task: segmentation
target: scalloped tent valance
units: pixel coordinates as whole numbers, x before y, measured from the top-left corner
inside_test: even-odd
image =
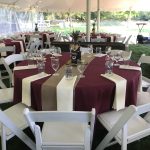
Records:
[[[62,12],[66,11],[70,11],[75,12],[80,11],[85,12],[86,10],[86,0],[0,0],[0,6],[14,7],[15,8],[22,11],[22,10],[27,11],[33,10],[40,11],[62,11]],[[113,11],[130,10],[149,11],[150,1],[148,0],[99,0],[100,5],[100,10],[105,11]],[[98,0],[91,0],[91,9],[92,11],[96,11],[97,9],[97,2]]]

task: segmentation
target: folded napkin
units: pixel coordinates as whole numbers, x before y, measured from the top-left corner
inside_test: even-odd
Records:
[[[15,66],[13,70],[21,70],[30,69],[34,69],[38,67],[35,65],[31,65],[29,66]]]
[[[102,57],[107,55],[105,54],[96,54],[93,56],[98,57]]]
[[[116,86],[115,95],[114,99],[113,108],[117,110],[117,111],[124,108],[125,106],[126,89],[126,81],[127,83],[126,79],[125,79],[122,77],[118,75],[113,73],[112,75],[108,74],[101,74],[101,76],[102,76],[114,82],[115,82]]]
[[[136,66],[124,65],[120,65],[119,68],[122,69],[134,70],[138,70],[141,71],[141,67]]]
[[[45,77],[50,76],[50,74],[47,74],[43,72],[29,77],[24,78],[22,81],[22,103],[26,104],[27,106],[31,106],[31,82],[34,81],[41,79]]]
[[[73,92],[74,86],[77,76],[74,76],[73,79],[69,80],[64,77],[62,79],[57,86],[57,110],[60,111],[72,111],[73,109]]]
[[[51,54],[56,57],[58,57],[62,56],[62,54],[56,53]]]

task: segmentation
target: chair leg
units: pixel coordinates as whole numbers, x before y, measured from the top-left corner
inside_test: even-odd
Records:
[[[2,150],[6,150],[6,132],[5,127],[2,123],[1,127],[1,131],[2,129],[1,134],[1,140]]]

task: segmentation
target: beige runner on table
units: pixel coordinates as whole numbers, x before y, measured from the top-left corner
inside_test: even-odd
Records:
[[[60,82],[64,75],[65,65],[64,65],[57,71],[59,74],[59,76],[51,76],[48,80],[43,83],[41,92],[43,93],[41,95],[42,99],[42,110],[57,110],[57,95],[56,91],[57,91],[56,89],[59,82]],[[82,58],[83,60],[84,58],[85,62],[90,63],[93,59],[95,57],[86,57],[86,55],[83,55]],[[76,66],[74,67],[73,68],[73,75],[77,75],[79,74]],[[79,80],[77,77],[75,84],[74,83],[74,87],[75,87]]]
[[[47,74],[43,72],[29,77],[24,78],[22,81],[22,103],[26,104],[27,106],[31,106],[31,82],[33,81],[37,81],[35,80],[41,79],[50,75],[51,74]]]
[[[113,108],[117,110],[117,111],[124,108],[125,106],[126,89],[126,86],[127,80],[120,76],[116,74],[112,73],[112,75],[108,74],[102,74],[100,75],[114,82],[116,85],[115,95],[113,104]]]
[[[66,77],[64,76],[57,86],[57,110],[60,111],[73,111],[73,95],[74,85],[77,78],[77,76],[75,76],[71,79],[66,79]]]

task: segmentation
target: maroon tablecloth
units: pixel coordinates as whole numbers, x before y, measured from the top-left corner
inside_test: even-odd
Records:
[[[105,78],[100,76],[100,74],[105,72],[104,64],[105,62],[105,57],[99,58],[98,57],[93,59],[86,69],[84,75],[85,73],[85,78],[80,79],[75,88],[74,106],[74,110],[83,110],[90,111],[92,107],[93,108],[96,108],[96,113],[101,113],[110,110],[112,106],[114,97],[115,89],[115,83]],[[113,68],[114,73],[115,73],[127,79],[126,101],[126,106],[137,103],[136,102],[138,86],[140,75],[140,71],[119,69],[117,66]],[[33,70],[28,70],[15,71],[14,74],[14,102],[17,103],[21,101],[22,95],[22,79],[31,75],[37,74],[37,69],[31,69]],[[41,87],[42,83],[48,79],[50,77],[48,77],[35,81],[33,81],[31,85],[31,98],[32,102],[31,103],[33,108],[37,110],[41,110],[42,109],[41,104]],[[60,57],[61,66],[68,61],[70,57],[68,53],[64,53],[63,57]],[[53,71],[50,64],[50,59],[51,58],[47,57],[46,68],[46,73],[53,73]],[[25,61],[20,63],[20,65],[24,65],[28,63]],[[137,65],[133,62],[131,62],[132,65]]]
[[[10,39],[5,39],[7,40],[4,40],[5,45],[8,46],[15,46],[15,52],[16,54],[20,54],[21,50],[21,46],[19,41],[22,41],[23,43],[24,53],[26,50],[26,49],[24,41],[21,39],[14,40]],[[17,43],[17,41],[18,41],[18,42]]]
[[[36,69],[32,69],[16,71],[14,73],[14,103],[17,103],[21,101],[22,97],[22,79],[29,76],[37,74],[38,72],[37,67]],[[42,110],[41,101],[41,89],[42,83],[43,83],[50,77],[46,77],[39,80],[33,81],[31,84],[31,101],[32,99],[31,106],[36,110]],[[45,68],[47,74],[53,74],[54,72],[54,71],[51,66],[50,56],[48,55],[47,54]],[[66,63],[70,58],[70,54],[68,53],[64,53],[62,57],[60,57],[60,67]],[[19,65],[27,65],[27,61],[24,61],[18,64]]]

